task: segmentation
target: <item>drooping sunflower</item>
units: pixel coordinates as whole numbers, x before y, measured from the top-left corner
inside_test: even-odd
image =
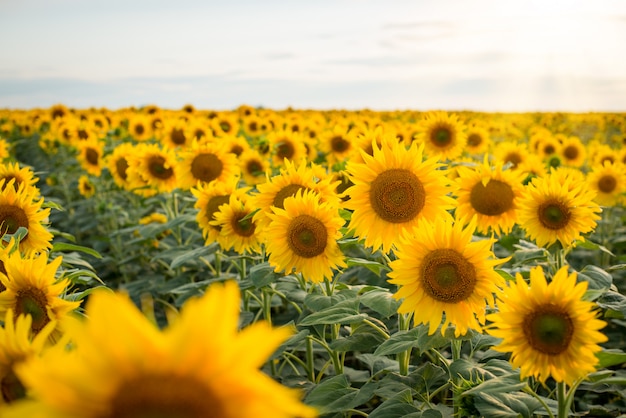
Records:
[[[83,197],[87,198],[91,197],[96,193],[96,189],[94,184],[87,175],[81,175],[78,180],[78,188],[79,192]]]
[[[237,157],[233,154],[229,152],[219,143],[215,141],[207,141],[200,143],[195,139],[190,146],[179,152],[179,161],[177,162],[178,182],[179,187],[183,189],[189,189],[200,183],[221,182],[228,181],[239,176],[240,172]]]
[[[50,208],[42,208],[43,202],[35,193],[35,189],[26,187],[27,184],[22,183],[17,191],[11,186],[14,180],[10,180],[9,185],[0,191],[0,236],[4,236],[4,234],[15,234],[20,227],[26,228],[28,232],[21,240],[19,244],[19,248],[22,253],[29,254],[44,251],[52,247],[51,242],[54,236],[47,229],[44,223],[48,218],[50,212]]]
[[[443,335],[449,324],[455,325],[455,336],[465,335],[469,329],[480,330],[485,321],[486,307],[494,305],[494,294],[503,284],[503,279],[493,268],[507,260],[495,258],[491,250],[494,239],[472,240],[475,224],[472,220],[465,229],[462,224],[442,217],[432,220],[422,219],[410,230],[404,232],[398,241],[395,260],[390,263],[389,282],[399,286],[394,298],[403,300],[397,312],[402,313],[413,313],[414,324],[429,324],[429,334],[433,334],[442,323],[441,331]]]
[[[255,209],[250,203],[248,195],[231,195],[227,204],[222,204],[214,214],[214,221],[208,222],[213,226],[217,227],[220,231],[216,238],[219,245],[225,250],[234,249],[238,254],[251,253],[259,253],[261,246],[261,239],[252,215]]]
[[[269,255],[269,263],[278,271],[301,273],[305,279],[314,283],[321,283],[325,278],[332,279],[333,270],[346,267],[344,256],[336,242],[342,237],[340,229],[346,221],[339,215],[338,207],[328,202],[322,202],[319,195],[311,190],[299,190],[294,196],[286,197],[283,202],[283,208],[273,206],[272,213],[268,215],[270,221],[263,233],[266,250]]]
[[[454,199],[446,194],[453,190],[442,166],[436,158],[423,159],[423,147],[414,143],[408,148],[394,139],[390,142],[384,141],[380,147],[373,142],[373,156],[361,152],[364,163],[348,162],[346,170],[353,185],[344,192],[350,197],[343,205],[353,211],[348,228],[354,231],[356,236],[364,238],[366,247],[371,247],[374,252],[381,248],[388,253],[402,231],[415,225],[420,218],[434,219],[438,216],[450,216],[447,211],[454,206]]]
[[[103,164],[104,166],[102,157],[104,152],[104,141],[99,140],[96,136],[92,139],[78,142],[76,146],[78,151],[77,158],[82,168],[88,173],[97,177],[101,175]]]
[[[501,343],[492,347],[496,351],[511,353],[510,361],[514,367],[520,367],[521,379],[531,375],[543,383],[550,377],[559,382],[564,382],[568,385],[594,371],[598,360],[594,353],[600,351],[599,343],[607,341],[607,337],[599,331],[607,324],[597,318],[597,313],[594,309],[594,303],[583,299],[588,283],[584,281],[576,282],[576,272],[569,274],[566,265],[558,270],[549,284],[540,265],[530,270],[530,283],[529,285],[518,272],[515,283],[509,283],[497,300],[498,311],[487,316],[492,323],[487,330],[489,334],[502,339]]]
[[[33,190],[35,195],[39,195],[39,190],[35,187],[39,179],[35,175],[31,167],[25,166],[20,166],[20,164],[16,162],[10,163],[0,164],[0,182],[4,181],[0,187],[0,189],[4,189],[8,185],[11,180],[14,180],[13,186],[16,191],[23,185],[27,189]]]
[[[459,119],[458,115],[442,111],[432,111],[426,113],[418,123],[416,140],[425,145],[425,152],[427,156],[437,158],[441,160],[453,160],[461,155],[466,146],[467,136],[464,123]]]
[[[515,170],[503,170],[503,162],[497,162],[493,168],[485,157],[484,163],[473,168],[462,166],[457,167],[458,175],[456,180],[459,186],[457,193],[457,205],[455,215],[460,222],[467,223],[476,215],[477,221],[477,231],[486,234],[492,232],[498,235],[509,233],[516,223],[517,202],[521,196],[525,174]]]
[[[176,165],[177,161],[176,154],[172,151],[166,148],[162,148],[157,144],[143,143],[135,147],[135,153],[126,157],[128,168],[126,172],[128,176],[129,183],[136,188],[148,186],[158,192],[170,192],[179,186]]]
[[[66,300],[61,297],[69,284],[69,280],[65,279],[58,280],[55,276],[63,257],[57,257],[49,263],[47,253],[43,253],[37,256],[22,256],[19,251],[13,251],[5,262],[6,276],[0,275],[0,280],[6,289],[0,293],[0,315],[4,316],[8,310],[12,309],[16,316],[23,314],[29,314],[32,318],[31,331],[36,334],[41,331],[51,321],[63,322],[68,315],[80,305],[80,301],[74,302]]]
[[[301,403],[301,392],[283,386],[259,370],[269,357],[291,334],[290,328],[273,328],[265,322],[258,322],[239,331],[240,290],[234,281],[223,284],[214,284],[200,297],[188,300],[184,305],[177,320],[161,331],[141,313],[127,296],[101,290],[91,296],[86,308],[87,319],[68,327],[75,350],[48,350],[41,356],[16,369],[18,376],[33,395],[32,400],[13,406],[6,412],[7,416],[35,416],[77,418],[124,418],[148,416],[199,418],[204,417],[232,418],[249,416],[286,418],[316,416],[316,410]],[[206,332],[207,320],[212,325],[211,333]]]
[[[525,188],[519,201],[518,223],[530,239],[534,240],[538,246],[549,246],[558,241],[566,248],[571,246],[576,239],[581,239],[583,234],[590,232],[596,227],[596,221],[601,218],[598,214],[601,210],[597,203],[593,201],[595,194],[585,182],[574,182],[573,178],[560,173],[568,173],[565,169],[551,171],[547,176],[533,178]]]
[[[626,166],[620,163],[612,163],[606,161],[601,165],[592,166],[591,171],[587,176],[587,182],[590,188],[597,193],[594,199],[598,204],[607,207],[613,206],[623,202],[625,197],[623,195],[626,190],[626,175],[625,170]]]

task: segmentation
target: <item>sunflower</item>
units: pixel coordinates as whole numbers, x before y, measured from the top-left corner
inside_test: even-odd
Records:
[[[175,149],[185,147],[190,142],[186,130],[186,121],[179,117],[170,117],[165,119],[162,129],[160,131],[160,140],[161,144],[170,149]]]
[[[473,168],[458,166],[458,176],[456,180],[459,186],[457,194],[457,205],[455,215],[460,221],[466,223],[475,216],[477,217],[477,231],[485,234],[492,232],[498,235],[509,233],[515,224],[517,204],[523,189],[524,174],[516,170],[503,170],[503,162],[497,162],[493,168],[485,157],[484,163]]]
[[[263,156],[255,149],[250,149],[243,152],[238,158],[239,165],[242,176],[246,184],[251,185],[255,185],[264,182],[270,166],[268,159]]]
[[[158,192],[172,192],[178,185],[176,158],[176,154],[172,151],[168,149],[162,149],[159,145],[145,143],[135,147],[135,153],[127,157],[128,168],[127,173],[129,183],[135,187],[144,187],[147,185]]]
[[[343,254],[337,243],[342,235],[340,229],[346,221],[339,215],[338,207],[326,202],[321,202],[318,194],[310,190],[299,190],[295,195],[285,198],[283,202],[283,208],[274,207],[269,215],[270,221],[264,233],[266,250],[269,255],[269,263],[278,271],[301,273],[305,279],[314,283],[321,283],[325,278],[332,279],[334,269],[346,267]]]
[[[593,201],[595,194],[584,182],[573,182],[574,178],[567,175],[568,170],[554,170],[545,177],[535,177],[525,188],[519,201],[518,223],[525,231],[529,238],[534,240],[538,246],[549,246],[558,240],[564,247],[568,247],[583,234],[590,232],[596,227],[596,221],[601,218],[598,214],[601,210],[597,203]]]
[[[466,146],[467,138],[465,131],[465,126],[456,114],[450,114],[444,111],[432,111],[425,114],[422,119],[418,123],[418,128],[416,140],[425,144],[425,153],[430,157],[435,157],[442,160],[453,160],[461,155]]]
[[[358,145],[355,144],[355,139],[353,134],[350,134],[350,126],[346,124],[337,124],[332,127],[332,129],[327,129],[320,134],[319,139],[319,145],[320,151],[325,155],[326,163],[330,168],[336,163],[340,163],[344,161],[350,156],[354,154]]]
[[[562,158],[565,165],[573,167],[581,167],[584,163],[586,159],[587,151],[585,146],[579,137],[573,136],[569,136],[563,140],[560,150],[560,154]]]
[[[95,186],[92,182],[87,175],[80,175],[78,182],[78,188],[79,192],[83,197],[88,198],[92,197],[95,194],[96,190]]]
[[[137,141],[146,141],[153,137],[154,133],[151,122],[151,118],[147,115],[139,113],[133,113],[128,121],[128,131],[130,136]]]
[[[136,146],[130,143],[123,143],[116,145],[111,154],[104,157],[106,165],[115,183],[121,188],[128,190],[130,189],[130,185],[128,177],[128,162],[132,155],[136,153]]]
[[[495,148],[494,153],[496,158],[506,164],[508,163],[512,168],[516,168],[527,159],[529,155],[527,143],[511,142],[499,142]]]
[[[473,124],[467,128],[467,140],[465,148],[465,152],[471,155],[478,155],[482,154],[488,150],[491,144],[491,140],[490,135],[487,129],[480,125]]]
[[[0,136],[0,161],[4,161],[11,157],[12,155],[9,144],[5,139]]]
[[[250,144],[245,137],[232,135],[223,135],[225,136],[220,137],[220,141],[224,141],[224,149],[228,152],[235,154],[238,158],[245,152],[251,150]]]
[[[58,257],[49,263],[47,253],[43,253],[37,256],[23,257],[18,250],[9,255],[4,265],[7,272],[5,276],[0,275],[0,280],[6,289],[0,293],[0,314],[5,315],[7,311],[12,310],[17,317],[22,314],[29,314],[32,318],[31,330],[35,333],[40,332],[51,321],[62,321],[74,310],[80,305],[80,301],[76,302],[64,300],[61,296],[66,290],[69,283],[68,279],[57,280],[55,275],[62,261],[62,257]]]
[[[6,409],[6,405],[26,396],[26,390],[22,383],[15,373],[15,368],[19,365],[28,361],[41,354],[47,346],[49,336],[57,324],[53,321],[49,322],[37,335],[32,336],[32,315],[19,315],[16,319],[12,308],[6,312],[4,327],[0,328],[0,389],[2,396],[0,396],[0,408]]]
[[[214,221],[208,222],[213,226],[217,227],[220,231],[216,238],[219,245],[225,250],[233,249],[239,254],[260,252],[261,241],[256,227],[256,223],[253,219],[252,215],[255,209],[250,203],[248,195],[231,195],[229,199],[228,204],[224,204],[219,207],[218,211],[214,213]]]
[[[33,191],[33,195],[39,195],[39,191],[36,186],[38,179],[31,168],[27,166],[20,167],[20,164],[16,162],[10,163],[0,164],[0,189],[4,190],[11,180],[14,180],[13,185],[16,192],[22,184],[27,189]],[[1,183],[3,179],[5,183]]]
[[[0,191],[0,236],[4,236],[4,234],[15,234],[20,227],[26,228],[28,232],[20,241],[19,248],[23,253],[28,254],[44,251],[51,248],[51,243],[53,236],[44,225],[44,221],[48,219],[50,208],[42,208],[43,203],[43,199],[37,200],[38,195],[35,195],[35,190],[27,188],[27,184],[22,184],[17,191],[10,185],[15,180],[10,180],[9,186]],[[6,236],[4,240],[6,243]]]
[[[199,183],[222,182],[238,177],[240,173],[238,161],[236,156],[225,149],[220,143],[212,141],[207,141],[200,143],[195,139],[189,148],[179,151],[178,155],[180,159],[177,164],[178,180],[179,187],[183,189],[189,189]]]
[[[502,339],[501,343],[492,347],[495,351],[510,352],[512,365],[521,369],[521,379],[531,375],[543,383],[551,376],[556,382],[564,382],[569,385],[593,372],[598,361],[594,353],[601,350],[599,343],[607,341],[607,337],[599,331],[607,324],[597,318],[597,313],[594,309],[594,303],[583,299],[588,283],[584,281],[576,282],[576,273],[568,274],[567,265],[558,270],[550,283],[547,283],[542,266],[537,266],[530,270],[530,286],[518,272],[515,283],[509,285],[498,297],[498,312],[486,316],[492,323],[487,330],[489,334]]]
[[[82,168],[88,173],[99,178],[103,165],[102,156],[104,152],[104,142],[94,137],[93,139],[81,141],[77,144],[78,154],[77,158]]]
[[[139,311],[128,296],[103,290],[94,292],[86,306],[87,320],[74,323],[68,330],[76,348],[72,350],[48,350],[41,356],[16,369],[18,376],[33,395],[33,399],[11,407],[6,416],[35,416],[77,418],[120,418],[146,416],[211,417],[229,418],[254,416],[263,417],[315,417],[316,411],[300,402],[300,391],[282,386],[259,369],[267,359],[291,334],[289,328],[273,328],[265,322],[258,322],[238,331],[240,292],[236,282],[230,281],[224,284],[214,284],[200,297],[188,300],[182,308],[179,318],[161,331]],[[211,333],[206,332],[207,320],[212,325]]]
[[[587,176],[587,182],[590,188],[598,193],[594,199],[598,204],[607,207],[614,206],[623,202],[624,197],[623,195],[626,190],[626,181],[625,166],[620,163],[612,163],[606,161],[601,165],[592,166],[591,171]]]
[[[453,208],[454,200],[447,195],[451,189],[447,178],[436,158],[423,159],[423,145],[418,146],[415,142],[408,148],[394,139],[385,142],[379,147],[373,142],[373,156],[361,152],[364,163],[349,161],[346,168],[353,185],[344,192],[350,197],[344,204],[347,209],[353,210],[348,229],[354,230],[356,236],[364,238],[366,247],[371,247],[375,251],[382,247],[384,252],[388,252],[402,231],[415,225],[420,218],[433,219],[438,216],[450,216],[446,210]]]
[[[222,137],[231,135],[233,136],[237,134],[239,130],[239,117],[237,113],[233,112],[226,112],[222,111],[217,113],[216,117],[211,119],[211,125],[216,137]]]
[[[454,223],[446,218],[437,218],[432,221],[422,218],[413,229],[405,231],[399,239],[395,253],[397,258],[390,263],[389,282],[400,286],[393,298],[402,299],[402,303],[398,309],[398,313],[413,313],[414,324],[429,324],[429,335],[434,333],[444,319],[441,331],[443,335],[449,324],[455,325],[455,336],[465,335],[469,329],[480,330],[485,321],[486,307],[494,304],[494,294],[503,284],[503,279],[493,268],[507,260],[495,259],[491,249],[495,239],[472,241],[475,223],[473,219],[465,229],[461,223]]]
[[[273,165],[276,167],[283,167],[285,159],[297,163],[306,158],[307,152],[304,142],[304,138],[302,134],[298,132],[294,132],[287,130],[271,131],[266,137],[270,147],[270,154],[272,158]]]

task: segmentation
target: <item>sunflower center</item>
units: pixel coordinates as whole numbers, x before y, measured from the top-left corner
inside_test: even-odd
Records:
[[[115,163],[116,169],[118,174],[123,180],[127,180],[127,175],[128,163],[125,158],[119,158]]]
[[[238,156],[240,156],[243,152],[244,150],[242,146],[238,144],[236,144],[231,147],[230,152]]]
[[[349,149],[350,145],[349,141],[345,140],[343,137],[339,136],[335,136],[330,140],[331,145],[331,149],[335,152],[341,153],[346,151]]]
[[[299,256],[306,258],[311,258],[323,253],[326,249],[328,237],[327,229],[322,221],[310,215],[303,214],[294,218],[289,225],[287,233],[287,241],[292,252]]]
[[[98,165],[99,155],[97,151],[92,148],[87,148],[85,154],[86,161],[90,164],[96,166]]]
[[[453,135],[450,129],[444,126],[445,127],[439,127],[433,130],[430,137],[433,144],[438,147],[444,148],[450,145],[453,139]]]
[[[509,210],[513,207],[514,194],[510,185],[500,180],[490,179],[486,185],[479,181],[472,189],[470,195],[470,201],[472,206],[478,213],[489,216],[497,216],[502,214]]]
[[[14,401],[25,397],[26,393],[26,389],[21,382],[14,372],[11,369],[0,381],[0,389],[2,393],[2,397],[5,402],[9,403]]]
[[[474,266],[458,252],[452,249],[436,249],[427,254],[422,265],[422,281],[425,292],[432,298],[438,301],[446,303],[457,303],[467,299],[473,292],[476,282],[476,275]]]
[[[145,131],[145,129],[143,125],[142,124],[138,124],[134,126],[134,131],[136,135],[142,135]]]
[[[504,159],[505,163],[510,163],[514,169],[517,165],[523,161],[522,157],[517,153],[515,152],[510,152],[512,153],[507,154]]]
[[[617,186],[617,181],[615,177],[610,175],[603,175],[599,180],[597,184],[600,191],[604,193],[612,193],[615,189]]]
[[[218,178],[222,172],[223,164],[221,160],[215,155],[211,153],[204,153],[196,156],[193,160],[191,166],[191,172],[194,177],[199,180],[208,183]]]
[[[281,189],[274,197],[272,205],[279,208],[284,209],[284,201],[287,197],[291,197],[296,195],[296,193],[300,190],[306,191],[308,188],[304,186],[297,184],[289,184]]]
[[[522,325],[524,334],[532,348],[542,353],[552,355],[557,355],[564,351],[568,348],[572,338],[574,330],[574,325],[569,315],[558,307],[550,305],[540,306],[537,310],[526,316]]]
[[[166,180],[173,176],[173,172],[172,168],[165,167],[166,161],[164,157],[160,156],[151,156],[148,162],[148,166],[151,174],[155,177],[164,180]]]
[[[408,170],[404,169],[389,169],[379,174],[371,184],[370,197],[370,203],[375,212],[383,219],[388,222],[395,223],[402,223],[410,221],[418,215],[424,206],[425,202],[425,191],[421,182],[415,174]]]
[[[539,207],[537,212],[540,223],[546,228],[553,230],[558,230],[563,228],[568,224],[571,217],[571,213],[567,206],[556,200],[551,200],[541,204]]]
[[[263,167],[261,163],[256,160],[252,160],[247,162],[246,167],[246,172],[251,175],[254,176],[258,176],[263,174]]]
[[[468,136],[467,143],[470,147],[475,147],[479,146],[482,142],[482,137],[478,134],[473,133]]]
[[[0,236],[7,234],[14,234],[18,229],[20,227],[28,228],[29,224],[28,218],[23,209],[16,206],[8,205],[2,205],[0,208]]]
[[[234,214],[231,223],[232,228],[237,235],[244,237],[248,237],[253,235],[256,227],[254,223],[250,217],[246,217],[250,214],[247,212],[239,212]]]
[[[136,377],[120,384],[110,402],[110,410],[107,417],[114,418],[188,418],[213,417],[219,418],[226,416],[221,400],[207,388],[205,384],[189,376],[163,375],[148,375]]]
[[[572,145],[566,146],[563,151],[563,155],[569,160],[573,160],[577,158],[579,154],[579,151],[577,147]]]
[[[84,140],[88,139],[89,136],[86,130],[82,129],[80,129],[77,131],[77,135],[80,140]]]
[[[175,128],[173,129],[172,129],[170,133],[170,137],[171,141],[175,144],[180,145],[185,144],[186,140],[184,133],[182,129]]]
[[[50,320],[47,311],[47,300],[46,296],[42,290],[34,287],[29,287],[27,288],[18,290],[16,295],[15,310],[15,316],[17,317],[21,314],[27,315],[30,314],[32,318],[32,322],[31,329],[37,334]]]
[[[281,160],[284,158],[291,159],[295,153],[295,151],[294,147],[292,143],[288,141],[285,141],[278,143],[276,147],[276,154]]]
[[[209,222],[215,220],[215,213],[218,212],[221,205],[229,203],[230,195],[219,195],[213,197],[209,199],[205,207],[205,211],[206,217]],[[219,230],[222,228],[219,226],[211,225],[211,227]]]

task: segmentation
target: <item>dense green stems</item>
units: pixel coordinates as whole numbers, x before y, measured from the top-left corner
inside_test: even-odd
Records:
[[[451,343],[452,363],[461,359],[462,340],[456,339],[452,339]],[[459,416],[459,409],[461,393],[453,390],[453,406],[454,416]],[[450,376],[453,387],[458,387],[459,376]]]
[[[409,370],[410,360],[412,350],[413,349],[409,348],[402,352],[398,353],[397,357],[399,369],[400,374],[404,376],[408,375]],[[412,317],[411,313],[407,314],[403,314],[399,313],[398,316],[398,331],[408,331]]]

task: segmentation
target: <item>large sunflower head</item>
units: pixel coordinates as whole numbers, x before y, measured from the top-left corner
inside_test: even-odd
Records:
[[[591,190],[593,190],[597,193],[594,199],[598,204],[607,207],[613,206],[623,202],[626,189],[626,177],[625,166],[621,163],[611,163],[606,161],[601,165],[596,165],[591,167],[591,171],[587,176],[586,180]]]
[[[453,160],[461,155],[466,145],[467,137],[465,125],[461,122],[458,116],[444,111],[432,111],[425,114],[422,119],[418,124],[417,140],[425,145],[425,153],[429,156],[444,160]]]
[[[492,335],[503,339],[501,343],[493,347],[494,351],[511,352],[511,363],[520,369],[522,378],[532,376],[544,383],[550,376],[558,382],[564,382],[568,385],[594,371],[598,360],[594,353],[600,351],[600,344],[608,339],[599,330],[607,324],[597,318],[597,313],[594,309],[594,303],[583,299],[587,286],[587,282],[576,282],[576,273],[569,274],[566,266],[561,268],[548,284],[541,265],[531,269],[529,285],[518,272],[515,283],[509,285],[497,299],[498,311],[486,317],[492,324],[487,331]]]
[[[270,221],[264,233],[266,250],[269,255],[269,262],[277,271],[296,272],[302,274],[305,279],[315,283],[323,282],[324,278],[332,279],[333,270],[346,266],[343,255],[337,243],[342,235],[340,229],[346,221],[339,215],[338,207],[327,202],[321,202],[318,194],[311,190],[304,191],[300,190],[293,196],[285,198],[283,202],[283,208],[274,207],[269,215]]]
[[[510,232],[516,222],[517,201],[522,193],[523,187],[524,174],[516,170],[504,170],[501,162],[492,167],[485,157],[484,163],[473,168],[462,166],[458,167],[458,173],[457,182],[459,186],[457,194],[457,205],[455,216],[461,221],[466,223],[475,216],[477,217],[477,232],[486,233],[493,232],[498,235]]]
[[[202,297],[188,300],[182,308],[179,317],[164,330],[160,330],[141,313],[126,295],[102,290],[93,293],[86,307],[87,320],[73,323],[67,330],[73,342],[74,350],[48,350],[40,357],[17,368],[17,375],[33,395],[30,401],[14,407],[12,416],[36,416],[78,418],[178,417],[183,418],[217,417],[228,418],[254,416],[283,418],[316,416],[316,411],[300,402],[300,391],[284,387],[259,369],[269,357],[290,335],[289,327],[273,328],[265,322],[258,322],[239,331],[240,290],[234,281],[223,284],[213,284]],[[211,324],[211,332],[207,332],[207,323]],[[23,415],[27,410],[33,415]]]
[[[385,141],[379,146],[372,142],[373,156],[361,151],[363,163],[349,161],[346,170],[353,185],[345,191],[349,198],[343,205],[353,211],[348,229],[355,230],[355,235],[365,239],[365,245],[375,251],[381,248],[387,253],[402,231],[413,226],[421,218],[433,219],[438,216],[449,216],[447,210],[453,207],[454,201],[448,194],[452,189],[443,169],[435,158],[423,159],[423,147],[414,143],[408,148],[394,138],[389,141]]]
[[[222,182],[229,181],[239,176],[239,165],[236,155],[227,151],[220,143],[213,141],[207,141],[200,143],[194,140],[191,146],[179,153],[179,160],[177,164],[179,179],[179,187],[185,189],[189,189],[199,183]]]
[[[518,223],[528,236],[540,246],[548,246],[559,241],[563,247],[570,247],[577,239],[582,239],[582,235],[594,231],[601,209],[594,200],[595,194],[584,181],[580,182],[574,182],[575,177],[567,176],[567,170],[555,170],[546,176],[542,177],[535,177],[525,188],[519,202]]]
[[[395,251],[396,257],[390,264],[389,281],[399,287],[393,298],[402,300],[398,313],[412,313],[414,322],[429,325],[429,334],[433,334],[442,323],[441,331],[443,335],[449,324],[455,325],[455,336],[464,335],[469,329],[480,330],[485,321],[486,307],[494,304],[494,294],[503,284],[503,279],[493,268],[507,260],[496,260],[491,250],[493,239],[473,241],[474,220],[465,229],[461,223],[456,223],[444,218],[438,218],[433,221],[423,219],[411,230],[403,234]]]
[[[127,160],[128,164],[127,174],[129,183],[136,188],[141,188],[147,186],[158,192],[172,192],[178,185],[177,169],[176,164],[177,160],[176,155],[173,151],[165,148],[161,148],[158,144],[150,144],[146,143],[136,147],[135,148],[136,153],[129,155]]]

